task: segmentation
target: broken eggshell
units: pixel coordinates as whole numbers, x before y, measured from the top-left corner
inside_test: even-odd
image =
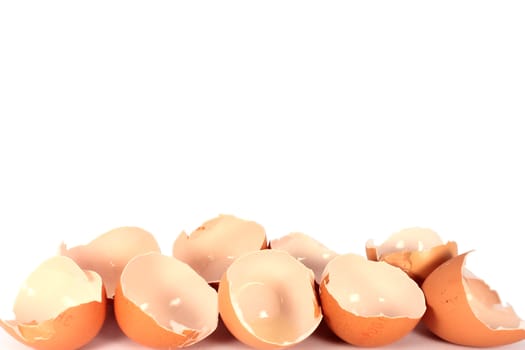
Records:
[[[223,275],[219,288],[219,308],[221,317],[228,330],[239,340],[249,346],[259,349],[276,349],[288,347],[295,345],[307,338],[318,326],[322,319],[321,311],[316,295],[313,272],[287,253],[283,251],[273,250],[263,250],[245,254],[234,261]]]
[[[217,292],[199,275],[189,266],[175,258],[157,253],[150,253],[133,258],[123,270],[114,300],[114,309],[117,322],[122,331],[131,339],[140,344],[155,348],[185,347],[196,343],[204,339],[216,329],[218,321],[218,303]]]
[[[106,290],[106,294],[108,298],[112,299],[115,293],[115,288],[118,282],[121,273],[126,264],[135,256],[150,252],[160,252],[160,248],[156,240],[152,234],[138,227],[120,227],[111,230],[99,236],[86,245],[82,245],[74,247],[68,249],[64,242],[60,247],[59,254],[65,256],[72,258],[82,269],[87,269],[95,271],[101,275]]]
[[[368,259],[374,261],[384,261],[392,265],[400,268],[419,283],[420,283],[436,268],[444,262],[457,255],[457,244],[453,242],[444,243],[437,233],[432,230],[425,228],[414,227],[402,230],[392,235],[381,245],[375,246],[371,239],[366,244],[366,254]]]
[[[320,297],[325,320],[330,329],[339,337],[354,346],[372,347],[385,345],[397,341],[409,333],[416,326],[426,309],[424,295],[419,286],[401,270],[386,263],[369,261],[363,257],[352,254],[347,254],[336,257],[327,264],[320,287]]]
[[[498,294],[484,282],[469,271],[465,266],[465,262],[468,252],[451,259],[432,272],[423,283],[422,288],[426,297],[428,308],[423,320],[428,329],[437,336],[447,341],[460,345],[480,347],[496,346],[508,344],[525,339],[525,321],[520,319],[514,311],[511,306],[502,305]]]
[[[80,348],[91,341],[99,332],[104,322],[106,313],[106,299],[101,277],[94,271],[83,271],[71,258],[60,256],[55,256],[43,262],[37,269],[33,271],[24,283],[19,292],[14,305],[15,320],[7,321],[0,321],[0,326],[13,337],[27,346],[40,350],[72,350]]]
[[[328,248],[308,235],[302,233],[294,232],[277,239],[271,240],[269,245],[271,249],[283,250],[287,252],[313,271],[315,275],[315,280],[318,285],[320,283],[322,274],[326,264],[338,254]]]
[[[216,284],[220,281],[221,277],[233,260],[245,253],[267,248],[266,234],[264,228],[259,224],[253,221],[244,220],[231,215],[219,215],[219,216],[204,223],[188,236],[185,232],[181,233],[174,242],[172,250],[174,257],[188,264],[204,278],[210,283]]]

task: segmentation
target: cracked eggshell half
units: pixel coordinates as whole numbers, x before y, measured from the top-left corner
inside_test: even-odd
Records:
[[[129,338],[142,345],[157,348],[185,347],[196,343],[204,339],[216,329],[218,321],[218,303],[217,292],[199,275],[189,266],[175,258],[157,253],[149,253],[132,259],[124,269],[121,275],[114,299],[114,306],[117,323],[121,329]]]
[[[244,220],[231,215],[219,215],[219,216],[205,222],[188,236],[185,232],[182,232],[175,241],[172,248],[173,256],[189,265],[210,283],[215,284],[219,282],[223,274],[234,259],[243,254],[249,252],[267,248],[266,234],[264,228],[259,224],[253,221]]]
[[[95,271],[101,275],[106,291],[107,297],[112,299],[115,293],[115,289],[123,269],[130,260],[135,256],[150,252],[160,252],[160,248],[156,240],[152,234],[138,227],[119,227],[105,233],[96,238],[86,245],[82,245],[74,247],[68,249],[64,242],[60,247],[59,254],[65,256],[72,258],[81,268]]]
[[[347,254],[336,257],[326,265],[320,287],[320,297],[326,322],[329,327],[338,337],[355,346],[370,347],[382,346],[399,340],[411,331],[417,324],[425,312],[425,299],[422,291],[417,284],[399,269],[383,262],[368,261],[363,257],[352,254]]]
[[[287,252],[313,271],[315,275],[315,280],[318,285],[320,283],[322,274],[326,264],[338,254],[306,234],[294,232],[277,239],[271,240],[269,245],[271,249],[283,250]]]
[[[295,345],[307,338],[318,326],[322,318],[321,310],[316,295],[313,272],[287,253],[283,251],[273,250],[263,250],[245,254],[234,261],[223,275],[219,288],[219,308],[221,317],[228,330],[239,340],[249,346],[259,349],[276,349],[288,347]]]
[[[71,258],[60,256],[55,256],[43,262],[25,281],[19,292],[14,305],[15,320],[5,321],[0,321],[0,326],[13,337],[27,346],[40,350],[72,350],[80,348],[91,341],[99,332],[104,322],[106,313],[106,299],[101,277],[93,271],[83,271]]]
[[[525,339],[525,321],[520,319],[511,306],[501,304],[498,294],[493,290],[482,280],[478,278],[465,267],[465,259],[470,252],[458,256],[446,262],[430,274],[422,285],[427,301],[428,309],[423,320],[428,329],[437,336],[447,341],[461,345],[479,347],[499,346],[516,342]]]
[[[415,227],[402,230],[393,234],[381,245],[375,246],[371,239],[366,244],[366,252],[368,260],[377,261],[384,261],[392,265],[400,268],[419,283],[420,283],[436,268],[444,262],[457,255],[457,244],[453,242],[444,243],[437,233],[430,229]]]

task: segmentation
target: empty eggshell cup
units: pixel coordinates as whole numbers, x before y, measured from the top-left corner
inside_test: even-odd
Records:
[[[520,319],[511,306],[502,305],[498,293],[494,291],[482,280],[478,278],[464,266],[468,252],[446,262],[430,274],[422,285],[427,301],[428,309],[423,320],[428,329],[437,336],[447,341],[460,345],[480,347],[497,346],[516,342],[525,339],[525,321]]]
[[[55,256],[43,262],[37,269],[32,272],[20,289],[14,305],[15,320],[7,321],[0,321],[0,326],[17,340],[30,347],[40,350],[72,350],[80,348],[91,341],[99,332],[104,322],[106,313],[106,299],[101,277],[93,271],[83,271],[72,259],[62,256]]]
[[[245,254],[234,261],[226,271],[219,285],[219,308],[221,317],[229,331],[239,340],[249,346],[259,349],[275,349],[289,347],[297,344],[307,338],[318,326],[322,318],[321,310],[316,296],[313,272],[287,253],[283,251],[273,250],[263,250]]]
[[[131,339],[140,344],[154,348],[170,348],[190,346],[204,339],[216,329],[218,321],[218,303],[217,292],[199,275],[189,266],[175,258],[157,253],[149,253],[134,258],[127,264],[122,273],[116,291],[114,302],[115,315],[118,324],[122,331]]]
[[[283,250],[287,252],[313,271],[315,275],[315,280],[318,285],[320,282],[323,271],[327,263],[337,255],[336,253],[306,234],[294,232],[277,239],[271,240],[269,245],[271,249]]]
[[[425,299],[422,291],[416,283],[401,270],[384,262],[367,261],[364,257],[352,254],[346,254],[336,257],[327,264],[320,287],[320,296],[325,320],[330,329],[339,337],[352,345],[366,347],[374,347],[389,344],[400,339],[409,333],[417,324],[425,312]]]
[[[402,230],[392,235],[381,245],[375,246],[371,239],[366,244],[366,254],[368,259],[374,261],[384,261],[405,271],[408,275],[419,283],[422,283],[427,276],[436,268],[444,262],[457,255],[457,244],[453,242],[444,243],[437,233],[429,229],[415,227]]]
[[[160,248],[156,240],[152,234],[138,227],[120,227],[109,231],[101,235],[86,245],[82,245],[74,247],[68,249],[64,242],[60,247],[59,254],[72,258],[81,268],[95,271],[102,277],[106,292],[107,297],[112,299],[115,293],[115,289],[123,269],[130,260],[135,256],[150,252],[160,252]]]
[[[236,257],[249,252],[267,248],[266,234],[264,228],[256,222],[241,219],[231,215],[219,215],[219,216],[204,223],[188,236],[185,232],[181,233],[174,242],[172,250],[174,257],[188,264],[204,278],[210,283],[215,284],[219,282],[223,274]]]

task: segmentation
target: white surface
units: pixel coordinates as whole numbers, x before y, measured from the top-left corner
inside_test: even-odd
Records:
[[[523,2],[445,1],[429,5],[418,2],[356,3],[273,2],[155,3],[93,1],[81,4],[66,2],[1,2],[0,11],[0,313],[7,318],[19,284],[38,263],[54,253],[62,239],[71,244],[82,243],[116,226],[137,225],[154,232],[166,254],[179,231],[190,230],[219,213],[231,213],[264,224],[271,239],[295,230],[310,234],[337,251],[363,253],[366,238],[381,239],[402,228],[419,225],[434,229],[446,239],[457,240],[461,251],[478,249],[468,267],[485,279],[524,317],[523,245],[525,201],[524,136],[525,94],[525,14]],[[388,348],[458,349],[418,332]],[[115,349],[128,342],[110,324],[87,350]],[[311,337],[301,348],[338,348],[344,345],[321,337]],[[219,333],[201,348],[232,348],[236,342]],[[24,349],[0,331],[1,348]],[[523,341],[506,349],[523,349]]]

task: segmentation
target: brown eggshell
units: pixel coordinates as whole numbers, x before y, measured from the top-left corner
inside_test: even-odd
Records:
[[[420,283],[435,269],[444,262],[457,255],[457,244],[454,242],[447,242],[446,244],[437,246],[423,251],[405,252],[397,252],[385,255],[382,260],[394,266],[400,267],[411,277]]]
[[[25,296],[24,287],[18,297],[14,312],[18,314],[25,320],[0,321],[0,326],[15,339],[28,346],[40,350],[72,350],[77,349],[89,343],[99,332],[104,322],[106,313],[106,296],[100,277],[95,272],[89,271],[82,272],[79,267],[71,266],[75,263],[66,257],[55,257],[43,263],[32,275],[25,285],[29,291]],[[77,295],[94,288],[99,291],[98,297],[92,297],[86,296],[85,301],[77,305],[68,307],[63,302],[71,296],[67,294],[57,293],[58,288],[54,289],[46,287],[47,283],[63,285],[64,281],[53,280],[52,276],[64,279],[72,278],[68,283],[73,283],[72,288],[76,288],[80,291]],[[45,274],[41,268],[46,265],[52,269],[56,270],[59,274]],[[34,298],[36,297],[36,303],[32,303],[27,297]],[[34,314],[36,319],[25,321],[32,318],[30,314]],[[41,321],[36,320],[42,317],[47,318]],[[36,295],[42,291],[42,296]],[[78,275],[71,278],[72,274]],[[57,313],[56,317],[52,316]]]
[[[185,232],[182,232],[175,241],[172,248],[173,256],[189,265],[210,283],[218,283],[226,270],[233,260],[239,256],[249,252],[267,248],[266,234],[264,229],[259,223],[238,218],[232,215],[218,215],[220,216],[207,221],[188,236]]]
[[[218,297],[220,308],[220,315],[223,322],[228,319],[228,325],[227,327],[230,331],[238,340],[247,345],[257,349],[273,349],[274,347],[270,346],[266,347],[266,344],[261,342],[259,339],[249,332],[242,331],[244,326],[237,316],[231,301],[232,297],[230,293],[230,289],[226,287],[229,284],[225,273],[219,284],[218,293]],[[223,288],[219,287],[223,285]],[[279,348],[277,345],[275,348]]]
[[[342,339],[347,342],[354,345],[364,347],[376,347],[386,345],[394,342],[400,339],[400,335],[405,335],[414,329],[420,319],[400,318],[374,317],[363,317],[347,312],[341,308],[336,300],[328,293],[324,284],[321,284],[321,293],[326,296],[322,300],[323,310],[334,310],[330,312],[325,312],[325,319],[332,331]],[[348,334],[347,329],[352,329],[354,334]]]
[[[345,341],[355,346],[372,347],[387,345],[400,339],[410,332],[417,324],[425,311],[425,302],[423,294],[415,282],[399,269],[385,263],[368,261],[364,258],[353,254],[345,254],[335,258],[326,266],[320,288],[320,296],[326,323],[335,334]]]
[[[70,308],[59,315],[57,318],[39,323],[31,324],[20,324],[15,321],[0,321],[0,326],[13,337],[22,343],[35,349],[42,350],[70,350],[77,349],[87,344],[96,337],[102,327],[105,316],[105,307],[106,299],[105,292],[102,290],[103,298],[101,302],[93,302]]]
[[[100,274],[103,280],[108,298],[113,298],[116,286],[120,277],[121,272],[128,262],[135,256],[150,252],[160,252],[160,248],[156,240],[152,234],[138,227],[120,227],[109,231],[99,236],[86,245],[77,246],[68,249],[64,242],[60,247],[59,254],[72,258],[81,268],[95,271]]]
[[[142,309],[123,295],[120,285],[117,287],[114,300],[119,300],[115,304],[118,309],[118,322],[120,327],[127,336],[138,343],[154,348],[159,348],[180,347],[184,344],[196,339],[198,334],[195,330],[185,330],[180,334],[172,331],[160,326],[156,320],[142,311]]]
[[[405,271],[408,275],[419,283],[422,283],[427,276],[436,268],[444,262],[457,255],[457,244],[454,242],[448,242],[444,244],[439,236],[433,230],[415,227],[403,230],[394,234],[380,246],[375,246],[372,240],[369,240],[366,245],[366,250],[367,258],[372,261],[384,261]]]
[[[497,293],[489,288],[483,281],[473,276],[464,266],[468,252],[449,260],[431,273],[422,285],[427,301],[428,309],[423,319],[425,324],[431,332],[443,339],[456,344],[468,346],[483,347],[505,345],[525,339],[525,322],[518,317],[510,306],[503,306]]]
[[[126,335],[136,342],[149,347],[166,349],[189,346],[204,339],[216,329],[218,320],[218,301],[216,291],[208,285],[206,281],[186,264],[172,257],[164,256],[158,253],[149,253],[132,259],[123,271],[114,299],[115,316],[119,326]]]
[[[271,240],[269,245],[271,249],[283,250],[287,252],[313,271],[315,275],[315,280],[318,285],[320,283],[322,274],[326,264],[338,254],[328,248],[308,235],[302,233],[294,232],[277,239]]]
[[[254,348],[266,350],[284,348],[296,345],[310,335],[317,327],[321,321],[322,316],[314,288],[314,279],[313,272],[307,268],[286,252],[274,250],[264,250],[246,254],[238,258],[225,272],[219,285],[219,308],[221,317],[229,331],[239,340],[245,344]]]

